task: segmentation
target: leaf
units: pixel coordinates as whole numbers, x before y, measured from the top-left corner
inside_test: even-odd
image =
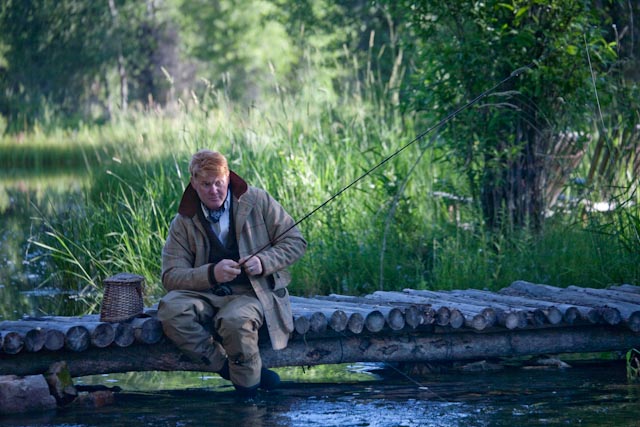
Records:
[[[507,9],[511,11],[514,11],[514,9],[513,5],[505,3],[500,3],[499,2],[498,7],[501,7]]]
[[[515,19],[518,20],[529,11],[529,6],[525,6],[518,9],[517,13],[516,11]]]

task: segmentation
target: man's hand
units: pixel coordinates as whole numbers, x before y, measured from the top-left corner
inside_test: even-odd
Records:
[[[224,259],[215,265],[214,270],[214,274],[215,278],[218,283],[223,283],[228,282],[234,279],[241,273],[241,269],[239,263],[229,259]]]
[[[239,263],[245,270],[248,275],[257,276],[261,275],[263,271],[263,267],[260,259],[256,256],[252,256],[246,257],[240,259]]]

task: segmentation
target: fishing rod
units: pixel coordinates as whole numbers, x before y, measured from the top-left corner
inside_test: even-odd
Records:
[[[398,155],[433,131],[442,127],[463,111],[469,108],[512,79],[519,76],[526,71],[530,70],[536,66],[536,61],[529,65],[516,69],[506,77],[465,104],[459,107],[435,124],[425,130],[410,141],[369,169],[357,178],[334,194],[322,203],[306,214],[292,225],[250,255],[245,261],[257,255],[269,247],[273,245],[284,235],[338,197],[363,179]],[[241,268],[244,263],[240,264]]]

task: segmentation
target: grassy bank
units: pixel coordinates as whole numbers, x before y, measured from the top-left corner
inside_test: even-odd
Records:
[[[141,274],[147,278],[147,293],[152,300],[163,293],[159,281],[161,248],[188,176],[187,166],[191,153],[200,148],[216,149],[228,155],[232,168],[250,183],[267,189],[298,220],[414,137],[412,120],[377,102],[348,94],[340,102],[312,103],[291,96],[274,103],[241,110],[222,99],[182,108],[169,116],[154,112],[134,113],[100,127],[86,127],[72,131],[55,130],[23,136],[23,143],[5,139],[0,148],[13,167],[80,167],[90,182],[73,207],[34,219],[44,230],[33,241],[49,251],[59,273],[51,280],[58,283],[79,283],[87,289],[99,288],[102,279],[121,270]],[[292,293],[303,295],[334,293],[362,294],[378,290],[399,290],[406,287],[435,289],[474,288],[500,289],[516,279],[558,285],[605,286],[612,283],[640,283],[637,205],[631,207],[623,217],[584,214],[582,209],[550,219],[542,233],[490,234],[483,230],[481,217],[473,203],[464,203],[442,194],[467,195],[461,179],[453,172],[438,146],[421,140],[299,225],[310,245],[306,256],[293,267]]]

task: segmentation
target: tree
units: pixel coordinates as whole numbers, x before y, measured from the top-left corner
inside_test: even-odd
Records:
[[[66,114],[76,112],[91,78],[98,73],[106,58],[112,55],[109,44],[104,42],[108,30],[109,12],[106,2],[81,2],[69,0],[8,0],[0,7],[0,30],[5,48],[4,57],[7,65],[0,71],[0,83],[3,90],[0,94],[0,113],[15,121],[29,123],[33,118],[42,113],[48,101]]]
[[[117,102],[120,109],[125,110],[132,99],[146,103],[150,99],[164,98],[162,91],[166,88],[160,83],[165,79],[160,69],[165,60],[175,64],[177,37],[171,37],[171,28],[163,21],[155,19],[155,1],[149,0],[143,3],[133,0],[103,0],[99,1],[73,0],[9,0],[0,4],[0,35],[2,42],[0,49],[3,59],[0,69],[0,114],[11,119],[13,131],[31,125],[35,120],[53,112],[57,118],[79,117],[83,119],[92,118],[88,112],[95,103],[104,108],[104,116],[110,117],[112,92],[117,92]]]
[[[580,0],[490,0],[483,2],[471,2],[460,0],[404,1],[404,8],[419,38],[413,84],[412,107],[443,117],[450,111],[470,100],[521,67],[528,66],[527,71],[512,79],[452,121],[447,129],[450,148],[460,169],[465,173],[475,199],[479,200],[485,221],[490,229],[530,227],[540,229],[548,203],[547,187],[553,179],[566,179],[566,169],[554,177],[558,164],[553,153],[579,157],[586,141],[579,132],[585,130],[585,116],[592,94],[590,84],[590,68],[583,53],[585,44],[598,60],[592,65],[598,67],[614,58],[615,54],[598,29],[599,22],[588,2]]]

